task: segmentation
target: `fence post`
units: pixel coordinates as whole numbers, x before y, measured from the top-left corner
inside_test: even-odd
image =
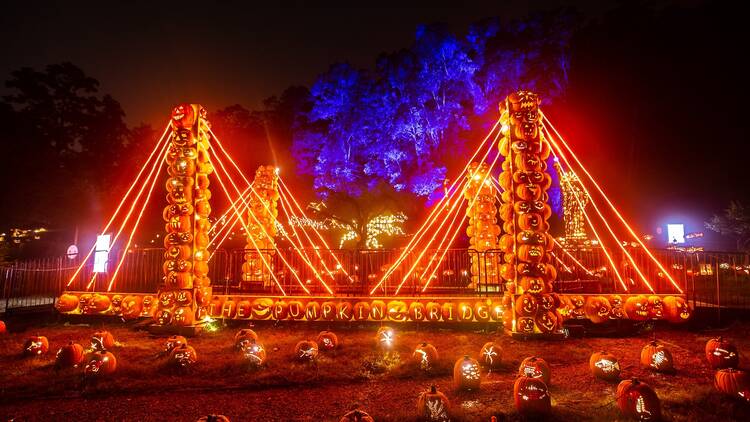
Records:
[[[719,271],[720,269],[719,258],[717,255],[715,264],[716,276],[716,284],[717,306],[717,315],[718,323],[721,324],[721,310],[720,287],[720,282]]]

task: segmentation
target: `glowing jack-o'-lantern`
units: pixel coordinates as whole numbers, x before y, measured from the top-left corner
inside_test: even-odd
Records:
[[[185,369],[189,368],[197,362],[198,356],[194,348],[186,344],[182,344],[171,350],[170,356],[170,364],[178,368]]]
[[[313,361],[317,358],[319,350],[316,342],[307,340],[299,341],[295,346],[295,359],[300,362],[309,362]]]
[[[172,111],[171,117],[174,125],[179,128],[186,129],[190,129],[195,123],[197,117],[192,105],[190,104],[178,104]]]
[[[82,364],[85,358],[83,347],[79,344],[71,342],[59,349],[56,355],[56,366],[60,368],[69,368],[78,367],[78,365]]]
[[[539,379],[524,377],[519,377],[514,384],[514,399],[515,407],[521,415],[544,415],[551,413],[551,398],[546,384]]]
[[[187,306],[178,307],[174,310],[172,318],[172,324],[179,326],[189,326],[193,324],[194,320],[194,313],[191,307]]]
[[[365,411],[358,408],[354,408],[342,416],[339,420],[339,422],[374,422],[374,419]]]
[[[101,377],[111,375],[115,370],[117,366],[117,362],[115,357],[112,353],[105,351],[98,351],[93,353],[88,357],[87,362],[84,368],[84,375],[90,377]]]
[[[173,313],[171,309],[162,309],[160,310],[154,314],[154,318],[157,324],[162,325],[166,325],[171,323],[172,319]]]
[[[111,305],[111,301],[109,297],[105,295],[99,294],[93,294],[83,310],[84,313],[89,314],[93,314],[105,312],[109,309]]]
[[[706,358],[712,368],[716,369],[731,368],[737,368],[739,361],[739,353],[737,348],[735,345],[721,337],[720,337],[709,340],[706,344],[705,351]]]
[[[551,371],[549,366],[545,360],[536,356],[532,356],[523,360],[518,371],[519,376],[533,378],[542,380],[544,384],[549,386],[551,381]]]
[[[616,401],[619,409],[626,417],[633,418],[642,421],[656,421],[661,419],[661,415],[660,402],[655,392],[647,385],[635,379],[621,381],[617,388],[616,395]]]
[[[502,352],[502,348],[498,345],[492,342],[488,342],[483,345],[480,351],[480,362],[485,366],[492,369],[496,369],[501,366]]]
[[[376,345],[380,348],[384,350],[388,350],[392,348],[394,344],[396,339],[395,334],[395,330],[390,327],[386,326],[381,326],[378,330],[375,337]]]
[[[543,333],[551,333],[557,327],[558,319],[557,315],[552,311],[540,311],[535,318],[535,323],[538,329]]]
[[[750,378],[745,371],[729,368],[721,369],[716,372],[714,384],[717,390],[725,394],[735,397],[741,397],[746,400],[748,399],[747,394],[750,390]]]
[[[419,368],[426,371],[431,369],[432,365],[437,361],[439,355],[435,347],[429,343],[423,342],[416,347],[414,352],[412,355],[412,360],[419,365]]]
[[[481,382],[481,372],[478,362],[466,355],[462,358],[458,359],[454,366],[453,375],[455,388],[461,390],[472,390],[479,389]]]
[[[66,293],[60,296],[57,300],[55,307],[59,312],[63,313],[67,312],[71,312],[77,309],[79,305],[79,298],[75,295]]]
[[[234,339],[235,345],[238,349],[242,347],[245,342],[251,341],[255,342],[258,341],[258,334],[251,329],[240,329],[235,335]]]
[[[113,336],[110,332],[106,331],[101,331],[93,334],[91,338],[91,347],[93,350],[100,351],[111,350],[115,345],[115,341]]]
[[[420,420],[434,422],[446,422],[450,420],[450,403],[447,397],[443,393],[438,391],[436,386],[432,385],[429,390],[420,393],[417,403],[417,412],[420,418]]]
[[[538,305],[535,297],[530,294],[523,294],[518,296],[516,300],[515,307],[516,314],[522,316],[529,316],[534,315],[537,311]]]
[[[668,296],[663,299],[664,311],[664,316],[669,322],[678,323],[686,322],[691,317],[692,313],[690,307],[687,303],[684,298],[677,296]]]
[[[673,370],[673,360],[671,352],[663,345],[656,341],[652,341],[643,347],[640,359],[641,365],[650,369],[660,372],[668,372]]]
[[[165,347],[164,352],[169,354],[175,348],[188,343],[186,338],[184,336],[176,335],[171,335],[165,343]]]
[[[607,381],[614,381],[619,380],[620,372],[621,372],[620,365],[617,359],[614,355],[604,352],[596,352],[591,355],[589,362],[589,366],[592,373],[595,377]]]
[[[535,322],[533,317],[519,317],[516,321],[516,331],[526,334],[530,334],[534,332]]]
[[[141,304],[141,316],[152,316],[156,307],[154,305],[156,302],[153,296],[147,295],[142,298]]]
[[[264,364],[266,360],[266,351],[262,344],[253,339],[248,339],[242,343],[242,345],[240,348],[242,355],[252,366],[260,366]]]
[[[608,321],[611,313],[611,307],[608,300],[602,296],[596,296],[587,298],[584,310],[586,317],[594,323],[599,324]]]
[[[34,336],[26,339],[23,346],[24,350],[23,353],[28,356],[34,356],[41,355],[47,353],[49,346],[49,342],[47,338],[43,336]]]
[[[625,303],[623,308],[627,315],[629,319],[639,321],[643,321],[649,319],[649,305],[648,298],[642,294],[637,296],[633,296],[628,298]]]
[[[338,344],[338,339],[335,333],[328,331],[323,331],[319,333],[316,341],[320,350],[325,352],[326,351],[331,351],[337,348]]]

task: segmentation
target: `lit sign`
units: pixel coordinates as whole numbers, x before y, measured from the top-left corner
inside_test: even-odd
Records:
[[[685,237],[684,224],[667,224],[667,233],[668,243],[673,244],[680,244],[685,243]]]
[[[94,263],[94,267],[93,271],[96,273],[103,273],[107,271],[108,256],[110,248],[110,234],[96,236],[97,238],[95,248]]]

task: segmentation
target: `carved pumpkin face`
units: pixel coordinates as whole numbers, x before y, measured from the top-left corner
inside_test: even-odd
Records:
[[[175,348],[183,344],[187,344],[187,340],[184,336],[176,335],[171,335],[165,343],[165,353],[169,353]]]
[[[526,334],[534,333],[534,319],[531,317],[519,317],[517,320],[516,327],[518,332]]]
[[[186,369],[193,365],[197,362],[198,358],[197,354],[194,348],[186,344],[182,344],[172,349],[170,356],[170,361],[172,365],[178,368],[182,369]]]
[[[518,225],[521,230],[525,230],[540,231],[545,232],[549,230],[549,225],[544,219],[542,215],[537,213],[526,213],[518,216]]]
[[[548,294],[543,294],[539,296],[538,304],[541,310],[547,311],[551,311],[555,309],[556,305],[555,301],[552,295]]]
[[[173,313],[172,320],[175,325],[182,326],[189,326],[193,324],[194,314],[192,308],[187,306],[182,306],[176,308]]]
[[[159,303],[160,307],[165,308],[169,308],[175,305],[175,293],[172,291],[164,291],[166,292],[161,292],[159,296]]]
[[[185,216],[193,214],[193,206],[190,204],[173,204],[168,206],[164,208],[163,216],[165,221],[169,221],[172,217],[177,216]]]
[[[172,321],[172,311],[169,309],[162,309],[157,312],[155,316],[156,322],[160,325],[167,325],[171,323]]]
[[[515,167],[522,171],[533,171],[540,172],[546,170],[546,163],[540,159],[538,155],[534,154],[525,153],[521,153],[516,155],[514,161]]]
[[[317,358],[319,350],[317,344],[312,341],[299,341],[295,347],[295,359],[301,362],[308,362],[313,361]]]
[[[589,297],[586,302],[585,307],[585,316],[595,323],[602,323],[610,319],[611,307],[607,299],[602,296],[596,296],[594,297]]]
[[[691,310],[684,298],[677,296],[669,296],[664,299],[664,316],[671,322],[678,323],[687,321],[691,316]]]
[[[192,128],[195,123],[196,119],[196,115],[192,105],[188,104],[178,104],[173,110],[171,116],[173,125],[178,128],[187,129]]]
[[[135,319],[140,315],[141,311],[141,301],[142,299],[138,296],[133,296],[131,295],[124,298],[121,304],[121,310],[122,315],[126,320]]]
[[[519,377],[514,384],[514,403],[520,415],[528,415],[539,416],[551,413],[551,398],[546,384],[538,379],[523,377]]]
[[[547,237],[546,233],[525,230],[516,235],[517,242],[523,245],[547,245]]]
[[[523,316],[530,316],[536,313],[538,305],[535,297],[529,294],[522,294],[516,299],[515,308],[517,314]]]
[[[557,318],[554,312],[550,311],[542,312],[536,317],[536,324],[540,331],[544,333],[552,332],[555,328],[557,324]]]
[[[542,277],[530,277],[522,276],[520,279],[520,284],[521,290],[525,293],[537,294],[542,293],[548,290],[546,283]]]
[[[532,263],[538,263],[542,261],[544,257],[545,253],[544,247],[537,245],[520,245],[518,248],[518,256],[521,261]]]
[[[629,297],[625,302],[624,309],[629,319],[642,321],[647,320],[649,316],[648,305],[648,300],[646,296],[641,295]]]
[[[454,366],[454,384],[458,390],[473,390],[479,388],[481,381],[481,370],[477,361],[471,358],[467,355],[457,361]]]

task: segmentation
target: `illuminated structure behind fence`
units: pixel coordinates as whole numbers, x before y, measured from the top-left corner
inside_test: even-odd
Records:
[[[279,199],[278,180],[276,169],[272,166],[261,166],[256,170],[254,180],[251,186],[252,194],[249,201],[247,233],[248,239],[246,248],[248,252],[245,256],[245,262],[243,269],[242,282],[249,285],[256,283],[268,288],[271,284],[270,272],[274,269],[269,267],[269,271],[263,271],[264,262],[270,262],[275,248],[275,239],[277,232],[276,222],[278,214],[277,203]]]
[[[474,163],[470,165],[466,177],[466,187],[464,195],[468,202],[466,212],[469,222],[466,233],[469,238],[470,248],[480,252],[490,251],[498,249],[498,237],[501,231],[500,227],[497,223],[496,191],[489,175],[489,167],[487,163]],[[485,275],[487,284],[499,285],[498,263],[498,254],[473,254],[471,265],[471,287],[477,288],[480,275]]]
[[[583,190],[580,181],[575,173],[562,171],[559,161],[555,161],[554,166],[559,175],[561,188],[563,196],[563,217],[565,234],[564,239],[566,245],[576,246],[588,240],[586,229],[586,223],[583,211],[589,201],[589,197]],[[579,198],[580,202],[576,199]]]

